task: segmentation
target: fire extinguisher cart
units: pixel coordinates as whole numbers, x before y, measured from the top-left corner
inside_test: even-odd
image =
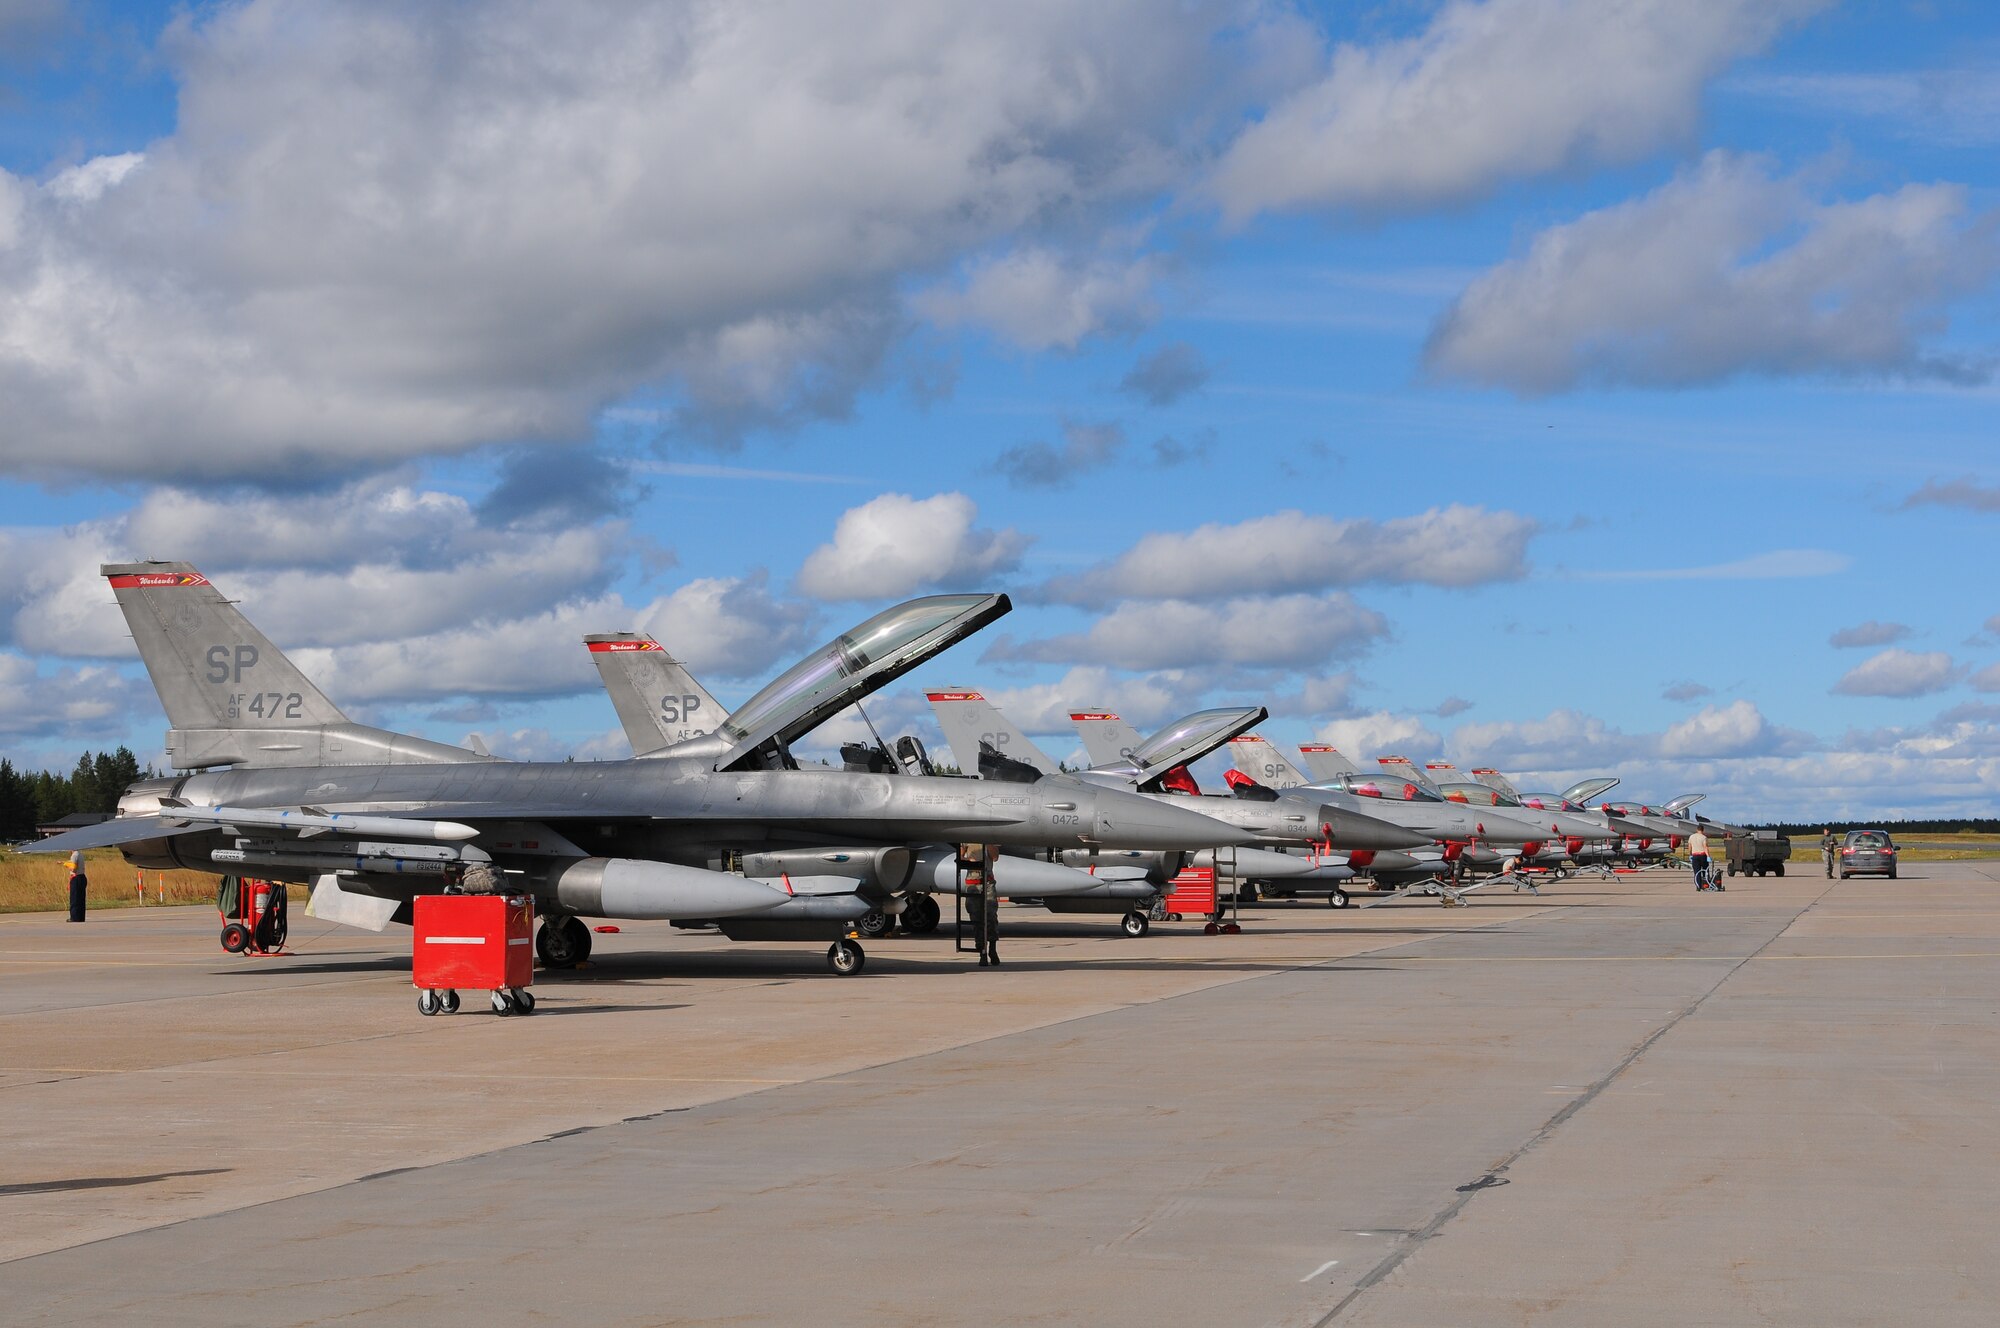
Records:
[[[460,989],[488,990],[495,1015],[533,1014],[535,1001],[530,989],[533,966],[532,934],[534,923],[532,898],[524,896],[446,894],[417,896],[413,909],[413,983],[417,988],[420,1014],[455,1013],[460,1007]]]
[[[284,883],[225,875],[218,885],[217,908],[223,922],[219,940],[226,953],[283,955],[288,932],[288,897]]]

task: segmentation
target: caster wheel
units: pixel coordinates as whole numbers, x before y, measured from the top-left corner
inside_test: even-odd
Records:
[[[535,998],[531,992],[525,989],[514,989],[511,994],[518,1013],[525,1016],[534,1014],[536,1003]]]
[[[515,1013],[514,1003],[508,993],[502,989],[491,994],[490,1004],[493,1012],[496,1016],[507,1017]]]
[[[249,930],[241,924],[229,923],[222,928],[220,938],[222,948],[229,953],[242,953],[248,948],[251,938]]]
[[[865,953],[859,945],[847,940],[833,942],[827,953],[827,963],[833,973],[840,976],[847,976],[860,972],[865,964]]]
[[[1344,891],[1336,889],[1329,894],[1328,901],[1329,907],[1335,909],[1344,909],[1349,907],[1351,903],[1351,897]]]
[[[420,1014],[427,1017],[436,1015],[440,1011],[442,1003],[437,992],[429,989],[419,990],[417,998],[417,1007]]]
[[[1133,911],[1127,913],[1121,921],[1121,928],[1128,937],[1136,938],[1145,936],[1150,928],[1150,920],[1141,912]]]
[[[1167,920],[1171,922],[1178,923],[1184,920],[1184,915],[1177,912],[1169,914]]]
[[[441,1011],[446,1014],[455,1014],[461,1009],[461,1000],[458,992],[452,989],[448,989],[439,994]]]

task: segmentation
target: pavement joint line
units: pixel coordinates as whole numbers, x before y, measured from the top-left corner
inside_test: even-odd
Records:
[[[1834,889],[1835,882],[1828,882],[1824,891],[1798,909],[1791,919],[1714,982],[1709,988],[1645,1038],[1611,1070],[1561,1108],[1532,1135],[1471,1185],[1461,1188],[1456,1198],[1435,1214],[1425,1226],[1413,1232],[1372,1269],[1325,1315],[1313,1323],[1312,1328],[1326,1328],[1359,1298],[1390,1275],[1464,1209],[1480,1191],[1498,1186],[1484,1183],[1503,1178],[1508,1169],[1552,1136],[1556,1130],[1586,1107],[1653,1046],[1699,1008],[1746,965],[1782,937]]]
[[[458,1072],[454,1073],[341,1070],[208,1068],[209,1063],[194,1062],[189,1065],[103,1069],[56,1066],[20,1066],[0,1064],[0,1073],[83,1075],[116,1075],[139,1074],[166,1075],[212,1075],[347,1079],[357,1078],[398,1079],[418,1078],[443,1081],[481,1081],[494,1079],[511,1082],[739,1083],[743,1084],[786,1085],[805,1081],[788,1078],[720,1076],[676,1076],[561,1074],[526,1074],[510,1071],[487,1074]]]

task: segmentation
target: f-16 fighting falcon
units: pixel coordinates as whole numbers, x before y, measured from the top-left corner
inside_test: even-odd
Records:
[[[1345,861],[1333,862],[1328,855],[1348,849],[1396,849],[1427,844],[1429,839],[1352,809],[1329,806],[1319,798],[1275,795],[1248,798],[1201,795],[1186,767],[1266,717],[1262,707],[1223,707],[1184,716],[1113,760],[1081,772],[1079,778],[1106,786],[1134,790],[1165,803],[1192,803],[1205,813],[1255,834],[1263,849],[1256,852],[1239,847],[1219,865],[1247,883],[1351,880],[1353,870]],[[983,780],[1032,779],[1060,768],[978,693],[962,689],[927,693],[947,740],[961,764],[978,770]],[[1310,848],[1312,856],[1285,852],[1289,848]]]
[[[584,639],[634,750],[642,758],[709,731],[724,713],[693,675],[648,634],[622,632],[588,635]],[[942,913],[933,895],[963,893],[956,845],[912,845],[913,868],[902,883],[864,880],[859,892],[876,906],[854,924],[863,937],[883,935],[899,918],[906,931],[924,935],[936,929]],[[985,864],[1002,897],[1051,897],[1102,893],[1106,883],[1085,870],[1004,852]],[[843,748],[844,769],[867,771],[908,769],[913,773],[932,774],[927,754],[913,735],[896,744],[901,762],[876,747]],[[826,852],[819,869],[838,871],[845,858]]]
[[[413,896],[446,888],[532,895],[543,918],[536,945],[547,964],[574,963],[589,947],[585,917],[714,921],[734,938],[811,939],[835,935],[827,960],[836,973],[858,971],[866,956],[843,936],[848,923],[871,910],[852,876],[816,872],[829,850],[867,861],[875,879],[901,879],[912,867],[908,844],[997,842],[1065,851],[1114,844],[1174,853],[1252,839],[1191,811],[1059,775],[1018,785],[798,768],[788,745],[848,705],[1009,611],[1004,594],[921,597],[876,614],[787,670],[714,727],[640,761],[521,764],[352,722],[189,563],[153,562],[103,566],[171,725],[165,745],[175,776],[133,784],[112,821],[38,843],[41,852],[116,844],[138,866],[224,872],[248,867],[275,880],[314,883],[314,914],[376,927],[408,917]]]

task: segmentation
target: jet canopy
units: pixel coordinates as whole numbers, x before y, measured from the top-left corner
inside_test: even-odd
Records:
[[[1145,740],[1130,753],[1130,760],[1141,788],[1173,769],[1197,760],[1260,723],[1268,716],[1267,710],[1259,706],[1214,708],[1195,712],[1172,722]]]
[[[935,595],[910,600],[874,615],[792,666],[730,714],[716,729],[727,748],[715,768],[730,769],[761,748],[784,746],[830,719],[834,715],[1010,611],[1012,603],[1004,593]]]

